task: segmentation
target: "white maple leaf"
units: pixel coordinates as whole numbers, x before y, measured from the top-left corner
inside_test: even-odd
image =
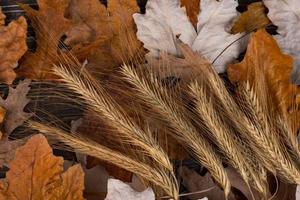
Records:
[[[299,0],[280,0],[276,1],[272,0],[264,0],[264,4],[268,7],[269,11],[268,16],[275,25],[278,26],[277,33],[278,31],[279,35],[274,35],[274,37],[285,54],[286,53],[290,55],[294,58],[294,63],[292,79],[297,83],[300,83],[300,77],[299,79],[300,71],[300,30],[300,13]]]
[[[179,57],[180,53],[176,46],[176,36],[178,36],[181,41],[192,47],[192,49],[198,52],[213,62],[216,69],[220,73],[226,71],[226,65],[239,56],[237,55],[246,48],[245,38],[241,39],[242,34],[233,35],[229,33],[229,27],[232,21],[238,14],[236,10],[238,3],[234,0],[201,0],[201,11],[198,17],[197,32],[187,17],[185,8],[180,8],[180,0],[148,0],[146,7],[146,14],[139,14],[137,13],[133,15],[136,24],[138,28],[137,37],[144,43],[144,47],[150,51],[149,55],[158,57],[160,50]]]
[[[233,19],[237,17],[238,13],[237,14],[236,7],[238,6],[238,2],[234,0],[223,0],[219,1],[213,0],[201,0],[201,11],[198,17],[198,22],[197,27],[198,35],[193,44],[191,49],[198,51],[202,55],[206,57],[209,61],[214,62],[215,69],[219,72],[224,72],[226,68],[226,65],[230,64],[233,60],[237,58],[242,51],[246,49],[247,42],[245,42],[246,38],[242,38],[243,34],[230,34],[230,26]]]
[[[176,47],[175,37],[180,34],[179,39],[187,44],[192,45],[194,40],[197,35],[192,24],[190,23],[186,13],[185,9],[180,7],[180,1],[176,0],[148,0],[146,7],[146,15],[135,13],[133,17],[138,28],[137,37],[144,43],[144,47],[149,50],[151,55],[157,57],[159,56],[159,51],[165,51],[169,53],[174,55],[178,55],[179,53]]]
[[[127,184],[119,180],[115,179],[109,179],[108,182],[107,195],[105,199],[106,200],[122,200],[126,199],[135,200],[155,200],[155,196],[153,190],[150,188],[149,188],[142,192],[138,192],[134,190]]]

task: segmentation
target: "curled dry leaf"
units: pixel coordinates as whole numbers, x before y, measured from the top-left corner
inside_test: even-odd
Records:
[[[59,42],[61,38],[69,29],[71,25],[69,21],[64,17],[65,10],[68,5],[69,0],[38,0],[39,10],[35,10],[28,5],[22,5],[22,7],[31,20],[36,34],[37,44],[37,48],[35,53],[27,53],[23,61],[19,70],[17,71],[18,75],[35,80],[47,79],[51,80],[57,78],[51,73],[51,69],[54,63],[56,63],[58,59],[58,48]]]
[[[266,8],[262,2],[256,2],[251,4],[250,4],[247,11],[243,13],[239,16],[237,20],[234,24],[231,30],[233,34],[246,32],[249,33],[256,30],[264,27],[271,23],[271,22],[267,16],[266,12]]]
[[[259,30],[253,35],[248,47],[246,55],[242,63],[230,65],[227,72],[231,82],[236,83],[248,81],[253,82],[255,77],[255,68],[260,69],[264,74],[268,88],[272,96],[272,100],[275,110],[287,115],[289,123],[295,123],[295,130],[299,129],[300,125],[299,121],[300,113],[297,108],[298,108],[300,101],[299,96],[300,92],[297,86],[291,83],[290,78],[293,61],[292,57],[282,53],[281,50],[274,39],[265,30]]]
[[[190,46],[195,51],[206,57],[209,61],[213,63],[218,72],[224,72],[227,64],[231,62],[239,56],[240,52],[244,50],[246,46],[245,41],[247,38],[241,34],[232,35],[229,30],[230,28],[231,22],[237,15],[236,7],[238,6],[237,1],[231,0],[222,0],[218,1],[212,0],[201,0],[201,11],[198,17],[197,32],[189,21],[185,9],[181,8],[179,0],[167,0],[163,1],[155,0],[149,0],[146,7],[147,11],[145,15],[139,14],[134,14],[134,18],[138,28],[137,37],[144,43],[144,47],[150,51],[149,56],[159,57],[159,53],[163,51],[176,56],[180,56],[181,54],[176,43],[176,37],[179,37],[180,40]]]
[[[291,55],[294,59],[292,78],[298,85],[300,82],[299,76],[300,72],[300,44],[299,46],[300,40],[300,22],[299,20],[300,16],[299,1],[295,0],[281,0],[277,1],[269,0],[262,0],[267,7],[269,11],[268,16],[274,24],[278,27],[277,31],[279,34],[273,36],[278,43],[284,53]]]
[[[79,164],[71,167],[65,172],[63,172],[63,158],[53,156],[52,151],[45,137],[41,135],[36,135],[28,140],[26,144],[18,149],[16,153],[16,158],[10,162],[10,169],[6,175],[6,179],[1,180],[0,185],[0,199],[15,200],[19,199],[26,200],[32,199],[59,200],[83,200],[84,174]]]
[[[197,25],[198,19],[198,15],[200,11],[200,0],[181,0],[181,6],[184,6],[186,9],[187,14],[190,20],[194,27],[198,26]]]
[[[11,22],[6,27],[4,22],[5,16],[0,9],[0,65],[0,80],[7,84],[11,84],[16,77],[16,73],[14,72],[14,68],[16,68],[18,64],[18,60],[24,55],[27,50],[26,37],[27,39],[27,23],[24,17],[19,17],[18,19]]]
[[[28,119],[32,116],[32,114],[24,112],[24,110],[25,106],[29,103],[30,99],[27,98],[27,95],[30,89],[30,85],[31,81],[32,80],[26,79],[25,80],[20,82],[16,87],[16,88],[9,87],[9,91],[8,96],[5,100],[1,98],[0,99],[0,106],[6,109],[6,114],[5,119],[4,128],[6,139],[17,127],[21,125]]]
[[[133,190],[130,186],[123,182],[116,179],[109,179],[108,182],[108,193],[105,199],[106,200],[121,200],[125,199],[136,200],[155,200],[155,196],[153,190],[150,188],[149,188],[142,192],[137,192]]]

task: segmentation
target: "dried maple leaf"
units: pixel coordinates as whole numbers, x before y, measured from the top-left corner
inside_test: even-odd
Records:
[[[234,24],[231,30],[233,34],[245,32],[249,33],[260,28],[262,28],[270,24],[270,21],[266,13],[266,8],[262,2],[257,2],[249,5],[247,11],[243,13],[239,16],[237,20]]]
[[[24,60],[21,65],[21,68],[17,71],[18,75],[35,80],[48,79],[53,79],[56,77],[51,73],[51,69],[54,63],[57,62],[58,56],[58,48],[59,42],[61,38],[69,29],[71,25],[69,21],[64,17],[65,10],[69,4],[69,0],[38,0],[39,9],[38,11],[33,9],[28,5],[22,5],[23,10],[24,9],[31,20],[36,33],[37,43],[37,48],[35,53],[29,53],[25,56]]]
[[[181,6],[184,6],[186,9],[187,14],[190,20],[194,27],[198,26],[197,25],[198,19],[198,15],[200,11],[200,0],[181,0]]]
[[[18,64],[18,60],[24,55],[27,50],[26,37],[27,39],[27,23],[24,17],[20,17],[16,20],[9,23],[8,26],[4,26],[5,15],[1,11],[1,7],[0,10],[0,65],[0,80],[10,85],[16,77],[16,72],[15,74],[14,69]]]
[[[65,41],[66,44],[71,46],[72,50],[71,52],[75,54],[80,60],[88,59],[89,63],[96,63],[94,67],[101,68],[110,68],[118,66],[124,62],[132,61],[137,56],[143,53],[141,42],[136,37],[136,28],[131,14],[138,12],[139,8],[135,0],[109,0],[107,8],[97,0],[72,0],[68,12],[69,17],[76,25],[67,33],[67,37]]]
[[[147,11],[145,15],[139,14],[134,14],[134,18],[138,28],[137,37],[144,43],[144,47],[150,51],[149,56],[159,57],[160,50],[179,57],[181,54],[176,44],[176,37],[179,37],[179,39],[190,46],[193,50],[198,52],[214,64],[215,69],[220,73],[225,71],[226,65],[239,56],[240,52],[244,50],[246,46],[244,42],[247,38],[245,36],[243,39],[241,34],[237,34],[233,35],[226,30],[226,27],[230,26],[231,22],[237,15],[236,7],[239,5],[236,1],[226,0],[214,1],[216,0],[201,0],[201,11],[198,17],[197,32],[187,18],[185,10],[181,8],[179,0],[167,0],[163,1],[155,0],[148,0],[146,7]]]
[[[41,135],[36,135],[29,139],[26,144],[17,150],[15,159],[10,162],[10,169],[6,175],[6,179],[1,180],[0,185],[0,199],[15,200],[19,199],[26,200],[32,199],[59,200],[78,200],[83,199],[84,175],[80,165],[71,166],[66,172],[63,172],[63,158],[53,156],[52,151],[45,137]]]
[[[5,132],[6,136],[7,136],[13,132],[15,128],[16,128],[24,123],[23,122],[30,118],[33,114],[23,112],[24,108],[27,104],[28,104],[30,100],[26,97],[30,89],[29,85],[30,85],[31,81],[29,79],[25,79],[25,80],[20,82],[15,89],[11,87],[9,87],[9,92],[8,96],[5,100],[1,98],[0,99],[0,106],[1,106],[6,109],[6,113],[4,127]]]
[[[294,59],[293,71],[292,76],[293,79],[298,85],[300,82],[299,76],[300,72],[300,44],[299,46],[300,40],[300,18],[299,1],[295,0],[281,0],[277,1],[269,0],[262,0],[267,7],[269,11],[268,16],[274,24],[278,27],[277,31],[279,34],[273,36],[280,46],[284,53],[291,55]]]
[[[248,81],[253,82],[255,77],[255,69],[260,69],[264,74],[269,91],[272,96],[271,98],[277,111],[280,111],[284,114],[286,114],[290,123],[296,122],[296,129],[300,128],[299,117],[300,117],[300,113],[297,109],[299,105],[299,97],[300,92],[296,85],[292,84],[290,80],[290,76],[291,74],[293,61],[292,57],[282,53],[281,50],[274,39],[265,30],[259,30],[253,35],[248,47],[246,55],[242,63],[230,65],[227,72],[230,80],[235,83]]]

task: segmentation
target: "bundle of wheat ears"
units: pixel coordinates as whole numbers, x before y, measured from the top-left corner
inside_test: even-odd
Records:
[[[5,16],[0,12],[0,36],[7,34],[12,38],[0,40],[0,79],[10,86],[16,77],[27,78],[14,89],[11,85],[7,99],[0,101],[3,119],[2,138],[0,142],[0,165],[12,166],[5,180],[0,179],[0,199],[23,199],[10,185],[16,185],[14,177],[18,170],[17,164],[23,155],[32,156],[27,149],[36,140],[43,144],[43,140],[31,135],[43,134],[54,149],[73,152],[77,155],[85,155],[105,165],[109,164],[136,175],[144,186],[152,188],[157,199],[184,199],[203,192],[209,198],[209,192],[220,188],[224,199],[236,200],[245,198],[238,198],[232,188],[235,180],[230,176],[228,168],[233,168],[249,192],[247,199],[292,199],[288,196],[278,196],[280,183],[287,183],[288,187],[300,184],[300,153],[297,135],[300,124],[298,120],[300,99],[297,84],[299,48],[292,44],[300,40],[299,34],[294,32],[300,24],[295,18],[295,1],[281,0],[277,3],[266,0],[248,5],[247,10],[240,15],[237,10],[238,4],[235,0],[180,0],[148,0],[145,13],[141,13],[136,0],[109,0],[105,5],[96,0],[38,0],[38,11],[26,5],[20,5],[30,19],[36,35],[37,49],[26,52],[26,20],[22,17],[6,26],[4,22]],[[31,186],[34,199],[82,199],[83,177],[69,174],[76,172],[73,168],[64,173],[60,187],[70,191],[55,196],[53,191],[62,191],[48,188],[47,184],[38,182],[39,176],[30,175],[46,191],[39,193],[33,190],[36,186]],[[214,182],[188,194],[183,192],[179,161],[184,159],[194,160],[197,165],[206,169]],[[70,117],[66,111],[60,110],[59,105],[79,112],[76,116],[81,123],[74,122],[71,129],[64,119]],[[108,191],[106,199],[152,199],[141,196],[118,198]],[[22,110],[28,104],[27,93],[32,102],[29,114]],[[44,108],[49,105],[50,109],[58,109],[59,116]],[[17,133],[26,138],[11,140]],[[74,186],[75,177],[79,178],[80,185]],[[48,146],[36,152],[49,152]],[[19,68],[14,70],[13,64],[19,61]],[[275,190],[270,180],[276,180]],[[277,32],[272,29],[274,23],[277,27]],[[77,168],[76,174],[84,173]],[[22,130],[15,129],[22,125]],[[13,56],[14,51],[19,52]]]

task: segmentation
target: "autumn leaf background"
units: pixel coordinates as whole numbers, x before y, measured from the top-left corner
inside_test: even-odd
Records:
[[[300,198],[296,190],[300,182],[298,133],[300,128],[299,117],[299,41],[299,11],[296,0],[260,0],[107,0],[0,0],[0,177],[0,199],[86,199],[90,200],[141,199],[204,199],[215,200],[226,199],[235,200],[260,199],[291,200]]]

